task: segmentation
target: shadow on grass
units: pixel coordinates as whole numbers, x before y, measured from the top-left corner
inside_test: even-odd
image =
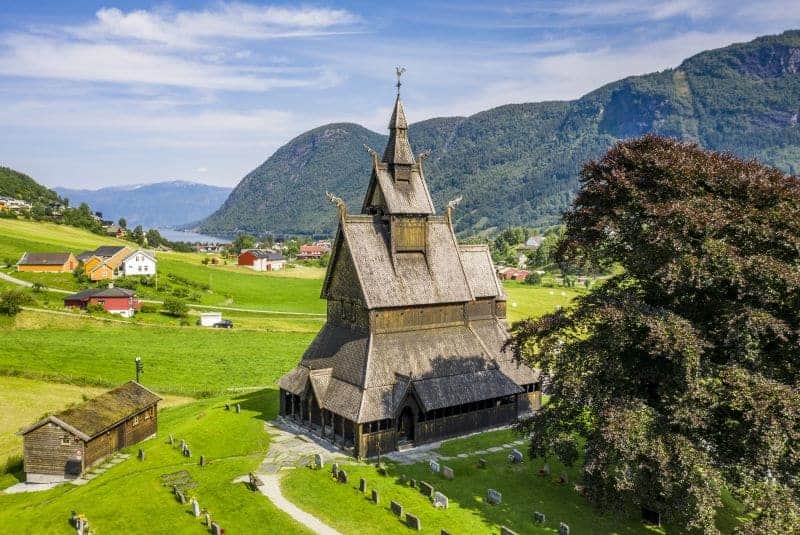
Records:
[[[231,400],[231,411],[234,411],[236,403],[240,404],[242,409],[256,413],[256,418],[265,421],[273,420],[277,416],[279,407],[279,389],[272,387],[257,391],[236,393]]]

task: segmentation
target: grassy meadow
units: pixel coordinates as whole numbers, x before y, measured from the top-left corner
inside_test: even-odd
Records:
[[[190,534],[208,531],[191,513],[190,505],[181,505],[173,496],[170,488],[163,484],[161,476],[186,471],[196,485],[188,494],[197,498],[202,508],[207,508],[218,523],[230,533],[252,533],[263,531],[267,525],[272,533],[309,533],[261,495],[250,490],[243,484],[234,484],[233,480],[250,472],[258,466],[268,445],[269,438],[264,431],[264,419],[276,414],[278,397],[274,388],[246,395],[197,401],[183,406],[166,409],[159,412],[159,436],[144,442],[128,452],[134,455],[83,486],[64,485],[48,491],[29,494],[0,495],[0,525],[15,526],[15,531],[23,533],[71,533],[67,520],[72,510],[87,515],[93,533],[121,533]],[[185,458],[165,440],[169,434],[187,441],[194,453],[191,459]],[[241,402],[242,414],[224,411],[225,402]],[[134,453],[140,447],[145,450],[146,458],[140,463]],[[204,454],[209,461],[208,466],[200,467],[197,460]]]

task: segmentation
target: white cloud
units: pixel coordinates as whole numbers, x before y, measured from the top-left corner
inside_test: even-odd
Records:
[[[256,40],[313,36],[337,33],[358,22],[359,18],[348,11],[339,9],[300,7],[259,6],[243,3],[219,3],[212,9],[198,11],[140,10],[125,12],[117,8],[102,8],[96,12],[96,20],[90,24],[69,28],[70,33],[82,38],[130,39],[179,47],[203,47],[209,45],[209,40],[227,39],[236,40]]]
[[[711,13],[712,7],[709,1],[699,0],[664,0],[647,2],[639,0],[617,0],[615,1],[603,1],[564,5],[554,9],[555,13],[572,17],[590,18],[597,22],[605,22],[621,18],[641,20],[658,21],[684,16],[694,19],[707,18]]]

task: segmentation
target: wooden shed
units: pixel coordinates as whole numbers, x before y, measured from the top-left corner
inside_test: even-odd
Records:
[[[24,447],[24,469],[27,481],[33,483],[45,483],[80,477],[86,470],[122,448],[133,445],[155,435],[157,431],[157,405],[161,397],[136,382],[132,381],[81,404],[50,416],[21,431]]]
[[[17,271],[22,272],[49,272],[60,273],[73,271],[78,265],[78,261],[72,253],[68,252],[57,252],[53,253],[43,252],[25,252],[16,265]]]

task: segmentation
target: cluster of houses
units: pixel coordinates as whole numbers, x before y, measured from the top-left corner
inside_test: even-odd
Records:
[[[130,277],[135,276],[152,276],[157,274],[157,262],[153,253],[140,249],[132,249],[125,246],[104,245],[94,250],[82,252],[76,256],[69,252],[25,252],[16,265],[17,271],[22,272],[64,273],[71,272],[80,267],[85,275],[92,281],[110,281],[120,276]],[[84,290],[64,298],[65,307],[84,309],[92,305],[99,305],[107,312],[127,317],[132,317],[141,305],[135,292],[125,288],[116,288],[110,283],[108,288]]]
[[[151,276],[156,274],[156,260],[153,254],[141,249],[132,249],[125,246],[105,245],[94,250],[84,251],[76,256],[69,252],[25,252],[16,265],[18,272],[40,272],[61,273],[74,271],[80,264],[83,268],[84,273],[91,281],[111,280],[119,276]]]
[[[0,211],[7,211],[17,213],[25,211],[29,211],[32,207],[31,203],[23,200],[5,196],[0,196]]]
[[[331,244],[330,240],[323,240],[315,242],[314,244],[309,244],[301,245],[298,252],[297,257],[298,260],[316,260],[321,258],[331,252]]]

